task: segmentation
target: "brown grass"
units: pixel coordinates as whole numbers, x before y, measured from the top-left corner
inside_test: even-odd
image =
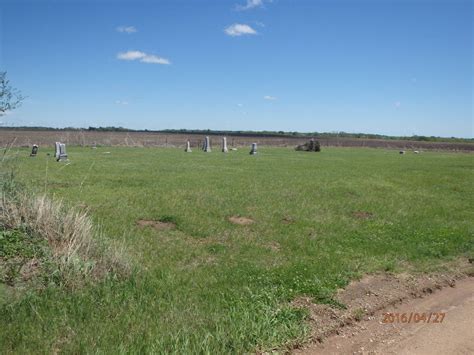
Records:
[[[129,273],[130,269],[118,248],[111,246],[106,246],[100,243],[100,234],[90,218],[85,212],[70,208],[60,201],[52,199],[44,195],[38,196],[20,191],[13,193],[3,194],[0,203],[0,225],[7,229],[25,228],[33,236],[44,238],[48,243],[51,250],[53,260],[57,265],[61,273],[64,284],[70,286],[75,286],[86,280],[99,280],[111,275],[123,276]]]

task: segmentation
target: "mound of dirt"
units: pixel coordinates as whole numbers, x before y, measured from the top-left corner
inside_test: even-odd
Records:
[[[167,222],[151,220],[146,220],[142,219],[137,221],[137,225],[140,227],[151,227],[157,230],[167,230],[176,228],[176,224],[175,223],[166,221]]]
[[[295,219],[294,219],[291,217],[285,216],[287,217],[285,217],[281,220],[283,224],[291,224],[295,223]]]
[[[373,217],[374,216],[373,213],[365,211],[356,211],[352,213],[352,216],[359,219],[369,219]]]
[[[250,218],[246,217],[236,216],[232,216],[228,218],[229,222],[239,225],[249,225],[254,223],[254,220]]]

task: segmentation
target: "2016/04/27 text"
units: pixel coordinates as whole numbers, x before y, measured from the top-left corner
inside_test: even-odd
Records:
[[[425,323],[442,323],[446,314],[443,312],[423,313],[411,312],[409,313],[387,313],[383,314],[383,318],[382,323],[418,323],[422,322]]]

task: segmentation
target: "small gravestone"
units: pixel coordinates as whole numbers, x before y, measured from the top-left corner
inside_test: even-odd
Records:
[[[55,155],[56,161],[66,161],[68,156],[67,155],[66,150],[66,146],[64,143],[56,142],[55,145]]]
[[[36,157],[36,156],[38,152],[38,145],[34,144],[32,147],[32,151],[31,152],[30,157]]]
[[[186,143],[186,145],[185,152],[192,152],[190,145],[190,141],[188,140]]]
[[[222,152],[227,153],[228,151],[226,137],[223,137],[222,140]]]
[[[252,143],[251,150],[249,153],[250,155],[254,155],[257,154],[257,143]]]
[[[205,145],[204,152],[211,152],[211,149],[209,136],[206,136],[205,139]]]

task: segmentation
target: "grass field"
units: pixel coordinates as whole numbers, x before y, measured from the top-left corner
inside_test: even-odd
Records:
[[[105,237],[123,242],[127,254],[138,271],[127,281],[108,281],[71,292],[53,286],[11,302],[4,295],[0,310],[0,348],[5,352],[78,352],[237,353],[285,347],[303,341],[308,332],[304,310],[290,307],[291,300],[300,295],[309,295],[316,301],[342,306],[332,300],[333,292],[361,274],[377,271],[423,271],[439,267],[446,261],[474,254],[473,155],[433,152],[399,155],[397,150],[328,148],[319,153],[307,153],[281,148],[261,148],[258,156],[249,156],[247,148],[224,155],[217,150],[208,154],[198,151],[188,154],[176,149],[102,147],[97,149],[73,148],[69,150],[70,164],[57,163],[43,151],[35,158],[29,158],[27,149],[20,150],[17,168],[18,178],[40,193],[45,191],[74,205],[87,206],[95,221],[102,226]],[[160,230],[136,224],[140,220],[174,222],[177,228]],[[253,224],[237,225],[228,221],[233,215],[253,219]]]

